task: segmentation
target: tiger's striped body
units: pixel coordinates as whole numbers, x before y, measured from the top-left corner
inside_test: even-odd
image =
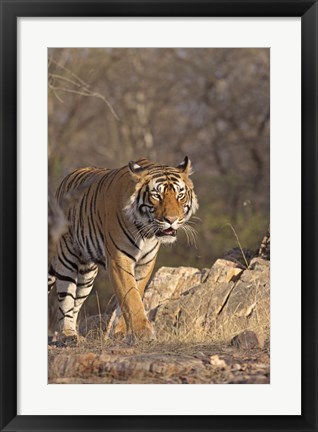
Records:
[[[59,242],[58,251],[52,262],[49,272],[49,288],[56,284],[58,294],[61,331],[65,336],[76,336],[76,320],[81,307],[91,290],[100,264],[109,272],[123,318],[117,323],[117,332],[123,331],[138,337],[152,337],[153,330],[146,316],[142,301],[143,294],[154,267],[160,244],[175,242],[177,230],[184,225],[198,207],[190,176],[190,161],[186,158],[178,167],[169,167],[156,164],[144,159],[115,170],[92,168],[78,169],[67,176],[62,182],[57,192],[58,203],[69,203],[63,207],[69,224],[68,229]],[[76,194],[77,199],[72,202],[65,200],[66,195]]]

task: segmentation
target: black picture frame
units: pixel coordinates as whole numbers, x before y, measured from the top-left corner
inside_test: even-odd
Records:
[[[318,1],[308,0],[162,0],[153,1],[131,0],[64,1],[46,0],[39,1],[25,0],[0,0],[1,14],[1,103],[0,107],[1,121],[1,170],[0,221],[1,243],[0,251],[1,321],[1,381],[0,386],[1,408],[1,431],[68,431],[73,430],[84,431],[141,430],[158,431],[187,430],[240,431],[317,431],[317,408],[318,404],[317,367],[318,338],[317,329],[317,201],[317,158],[318,100],[317,95],[318,61]],[[302,412],[299,416],[105,416],[17,416],[17,174],[17,17],[60,17],[87,17],[104,16],[153,17],[157,16],[184,17],[212,16],[217,17],[301,17],[302,81],[302,159],[301,163],[302,171],[302,256],[301,263],[294,263],[291,255],[292,265],[302,265],[302,384],[301,388]],[[292,361],[292,348],[286,361]]]

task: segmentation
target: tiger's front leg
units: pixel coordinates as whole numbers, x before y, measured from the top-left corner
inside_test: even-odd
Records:
[[[147,318],[142,301],[142,296],[138,288],[134,273],[134,267],[128,259],[119,260],[112,260],[110,267],[110,275],[124,321],[120,319],[115,328],[115,334],[125,330],[128,337],[135,337],[143,339],[150,340],[154,338],[154,332],[151,324]]]
[[[137,263],[135,266],[135,279],[137,284],[137,288],[142,300],[144,293],[145,289],[151,277],[155,265],[156,259],[156,255],[150,262],[142,263]],[[115,325],[114,332],[115,337],[117,335],[121,336],[126,334],[126,325],[125,320],[123,314],[120,314],[120,317]],[[155,333],[153,329],[153,336],[155,336]]]

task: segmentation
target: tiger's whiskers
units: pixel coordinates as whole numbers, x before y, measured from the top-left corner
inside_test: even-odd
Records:
[[[186,223],[180,227],[185,233],[187,238],[188,244],[189,245],[193,245],[196,249],[197,247],[196,239],[197,237],[197,232],[193,227],[189,225],[189,222]]]

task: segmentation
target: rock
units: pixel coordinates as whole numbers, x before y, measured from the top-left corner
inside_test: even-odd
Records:
[[[205,276],[207,272],[205,269],[201,271],[195,268],[189,267],[181,267],[175,268],[165,267],[161,267],[156,273],[154,278],[149,285],[145,292],[143,300],[146,310],[150,310],[156,307],[160,304],[162,304],[169,300],[179,298],[182,293],[187,290],[202,283],[202,280]]]
[[[119,346],[115,349],[110,346],[97,352],[87,351],[83,346],[80,350],[72,348],[59,348],[49,351],[49,383],[81,383],[138,383],[142,384],[149,383],[174,383],[178,384],[205,383],[269,383],[269,357],[268,353],[257,351],[248,356],[232,347],[228,347],[226,354],[221,346],[217,352],[214,345],[196,345],[186,348],[181,344],[177,345],[182,348],[180,353],[174,351],[177,346],[162,345],[133,349]],[[197,356],[195,352],[196,347],[201,355]],[[200,350],[204,350],[205,354]]]
[[[269,262],[258,257],[257,258],[253,258],[248,269],[243,272],[241,277],[236,284],[235,288],[231,294],[224,310],[224,315],[231,316],[238,318],[250,318],[257,307],[258,313],[262,315],[269,314],[270,288],[270,272]],[[269,322],[269,315],[268,317],[268,324]]]
[[[213,265],[207,277],[207,281],[211,281],[215,284],[219,282],[235,282],[239,277],[243,270],[239,268],[237,264],[232,261],[227,260],[223,259],[218,259]]]
[[[188,374],[193,370],[204,370],[204,365],[200,360],[193,358],[178,356],[165,356],[158,354],[151,355],[147,354],[143,355],[139,353],[135,355],[129,355],[98,354],[91,352],[83,354],[65,354],[57,355],[53,360],[50,366],[50,379],[59,378],[88,378],[92,376],[106,378],[106,382],[114,382],[119,381],[134,382],[134,380],[142,382],[148,379],[151,380],[157,377],[163,377],[167,379],[174,376],[177,377]]]
[[[232,261],[221,259],[217,260],[205,277],[196,269],[173,269],[165,268],[161,271],[157,272],[147,293],[146,303],[150,310],[148,316],[153,323],[158,338],[177,338],[181,340],[200,339],[207,337],[213,337],[219,339],[231,339],[240,332],[259,326],[264,333],[263,338],[269,337],[269,261],[265,260],[260,257],[256,257],[251,260],[248,268],[244,270],[237,264]],[[160,292],[164,293],[160,298]]]
[[[250,349],[261,348],[261,344],[259,339],[255,332],[251,331],[244,331],[233,337],[231,341],[231,345],[234,346],[239,349],[250,350]]]
[[[210,361],[211,365],[219,368],[224,369],[227,367],[227,364],[224,359],[221,358],[217,355],[213,355],[210,357]]]

